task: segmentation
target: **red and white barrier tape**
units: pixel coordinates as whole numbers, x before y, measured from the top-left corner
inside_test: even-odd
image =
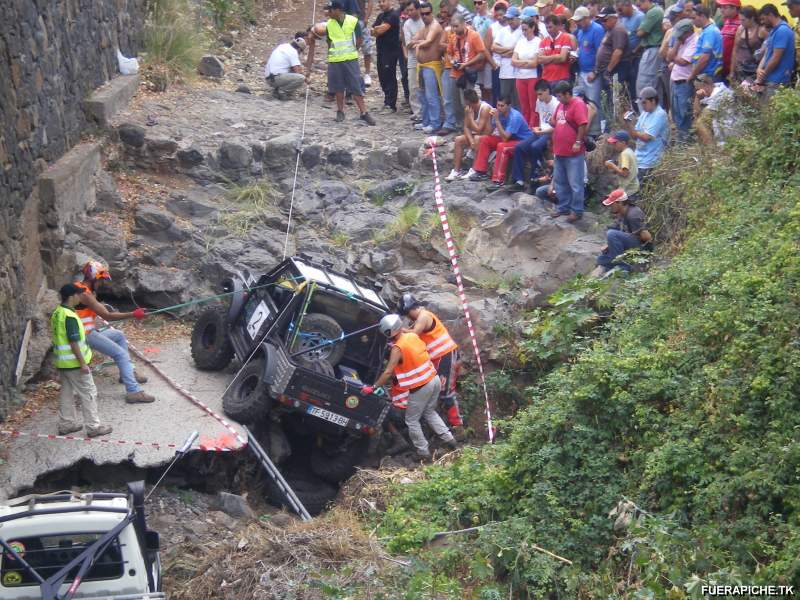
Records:
[[[491,412],[491,408],[477,339],[471,317],[457,260],[457,256],[448,221],[444,203],[436,154],[436,147],[439,141],[435,136],[426,139],[426,143],[429,147],[428,152],[433,160],[434,182],[434,197],[438,211],[453,273],[455,277],[459,297],[461,301],[477,364],[485,399],[485,405],[489,442],[493,443],[495,435]]]
[[[247,445],[247,441],[242,436],[226,419],[212,410],[204,403],[198,399],[187,390],[175,382],[142,353],[129,342],[128,347],[132,353],[147,364],[172,387],[192,403],[201,409],[217,421],[239,442],[239,446],[234,447],[207,445],[201,441],[200,448],[204,450],[220,452],[237,451],[243,448]]]

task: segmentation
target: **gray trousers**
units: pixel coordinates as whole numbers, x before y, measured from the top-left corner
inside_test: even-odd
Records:
[[[97,406],[97,391],[91,373],[82,373],[80,369],[58,369],[61,382],[61,389],[59,401],[59,427],[69,427],[77,424],[75,410],[75,396],[81,401],[84,425],[88,429],[96,429],[100,424]]]
[[[293,92],[301,87],[305,81],[305,76],[300,73],[287,73],[283,74],[279,74],[267,79],[267,82],[273,87],[275,91],[288,94]]]
[[[659,53],[659,47],[649,47],[644,50],[639,64],[639,68],[636,81],[636,91],[638,96],[644,87],[652,87],[658,89],[658,82],[663,61]]]
[[[416,450],[421,454],[425,454],[429,452],[428,442],[423,433],[420,421],[423,417],[433,431],[443,441],[449,441],[453,439],[452,434],[436,411],[441,385],[441,379],[437,376],[420,388],[409,395],[407,407],[405,414],[405,422],[408,428],[410,438]]]
[[[409,100],[412,111],[415,116],[422,117],[422,112],[418,96],[419,82],[419,76],[417,68],[417,61],[415,53],[409,53],[407,61],[407,67],[409,87]]]

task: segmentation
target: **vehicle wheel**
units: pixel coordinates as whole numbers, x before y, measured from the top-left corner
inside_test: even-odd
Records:
[[[338,492],[337,488],[324,481],[316,478],[309,474],[292,474],[283,476],[310,515],[315,516],[321,513],[334,499]],[[271,478],[267,477],[266,482],[266,493],[268,501],[274,505],[280,507],[289,506],[277,485]]]
[[[223,397],[223,410],[227,416],[242,423],[246,423],[256,421],[267,413],[271,404],[271,399],[268,394],[267,387],[263,380],[264,364],[262,359],[250,361],[243,369]]]
[[[326,444],[321,447],[315,445],[311,454],[311,468],[314,473],[325,481],[338,484],[352,476],[355,472],[356,463],[366,454],[370,440],[367,436],[342,441],[350,442],[343,445]]]
[[[333,318],[320,313],[309,313],[303,318],[297,340],[292,351],[297,352],[320,345],[325,342],[339,338],[343,334],[343,330]],[[307,353],[301,356],[311,359],[326,359],[333,367],[341,361],[345,351],[345,342],[328,345],[322,348]]]
[[[216,371],[221,370],[228,366],[234,355],[233,348],[227,333],[227,320],[225,307],[221,306],[206,308],[197,320],[192,331],[191,346],[191,354],[198,369]]]

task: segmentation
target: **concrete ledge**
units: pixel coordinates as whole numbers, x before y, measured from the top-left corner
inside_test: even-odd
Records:
[[[95,188],[94,177],[100,165],[100,144],[91,142],[79,144],[48,168],[40,177],[38,182],[41,213],[47,226],[53,228],[68,222],[75,216],[83,214],[95,204]]]
[[[96,123],[101,127],[106,127],[114,116],[126,107],[138,90],[139,80],[139,75],[119,76],[97,89],[83,105],[88,118]]]

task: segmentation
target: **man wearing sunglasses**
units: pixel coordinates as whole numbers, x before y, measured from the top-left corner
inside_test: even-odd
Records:
[[[419,72],[420,90],[419,96],[422,107],[422,121],[416,128],[422,129],[426,133],[432,133],[440,129],[442,124],[441,115],[440,89],[442,72],[442,57],[443,49],[441,45],[443,37],[443,29],[434,17],[432,5],[428,2],[421,2],[420,7],[420,13],[424,26],[408,46],[416,51]]]

